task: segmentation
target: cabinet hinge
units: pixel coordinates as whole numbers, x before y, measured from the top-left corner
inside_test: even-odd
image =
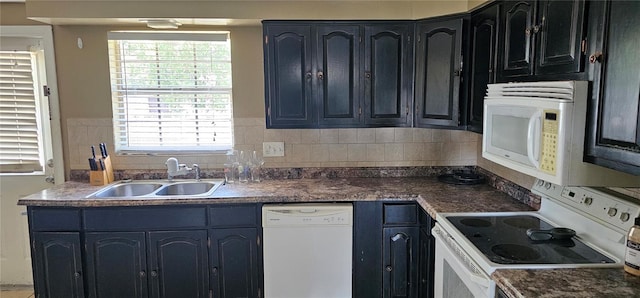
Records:
[[[259,235],[256,237],[256,241],[258,247],[259,246],[261,245],[261,239]]]
[[[209,298],[213,298],[213,293],[212,289],[209,289]]]
[[[210,248],[211,246],[211,240],[209,236],[207,238],[207,247]]]
[[[264,37],[265,41],[265,44],[268,44],[268,35],[265,35],[265,39]]]
[[[359,107],[358,110],[358,115],[362,115],[362,107]]]
[[[359,37],[359,43],[362,43],[362,37]]]
[[[267,109],[267,114],[270,118],[271,114],[271,109],[270,105]]]
[[[583,39],[581,43],[581,50],[583,54],[586,53],[587,42],[586,39]]]
[[[408,35],[407,37],[408,43],[411,43],[411,35]]]
[[[263,297],[261,295],[261,290],[259,287],[258,290],[257,297],[259,298]]]

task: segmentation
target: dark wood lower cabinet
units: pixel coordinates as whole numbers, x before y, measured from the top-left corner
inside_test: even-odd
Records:
[[[207,231],[202,230],[184,231],[150,232],[148,237],[149,241],[149,272],[150,278],[149,282],[151,297],[199,297],[203,298],[209,296],[207,238]]]
[[[80,297],[84,297],[84,289],[82,265],[80,233],[76,232],[36,232],[32,234],[32,255],[34,267],[34,287],[39,297],[67,297],[71,298]]]
[[[255,228],[237,228],[235,229],[216,229],[210,230],[211,247],[210,252],[211,284],[212,282],[213,297],[261,297],[259,285],[258,258],[257,231]]]
[[[383,271],[383,297],[417,297],[417,271],[419,227],[395,227],[393,228],[384,228],[383,257],[384,270]]]
[[[123,297],[148,297],[148,281],[145,232],[98,232],[96,233],[87,233],[85,237],[86,245],[86,259],[87,275],[88,297],[112,298]]]

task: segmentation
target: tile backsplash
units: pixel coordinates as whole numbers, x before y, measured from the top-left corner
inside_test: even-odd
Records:
[[[476,165],[477,152],[481,142],[480,135],[465,131],[416,128],[367,128],[345,129],[267,129],[263,118],[234,118],[234,149],[262,151],[262,142],[285,142],[285,157],[265,157],[265,167],[273,168],[286,167],[387,167],[410,166],[455,166]],[[112,119],[84,119],[76,118],[67,120],[67,129],[70,170],[88,169],[87,160],[90,153],[90,146],[103,142],[107,143],[108,149],[114,153]],[[114,169],[163,169],[168,155],[125,155],[111,154]],[[182,164],[198,163],[202,168],[221,168],[226,158],[222,153],[197,155],[176,156]]]

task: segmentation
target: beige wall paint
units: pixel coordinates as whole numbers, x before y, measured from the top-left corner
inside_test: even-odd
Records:
[[[30,20],[26,18],[26,9],[24,3],[16,3],[0,2],[0,25],[42,25],[42,23]]]

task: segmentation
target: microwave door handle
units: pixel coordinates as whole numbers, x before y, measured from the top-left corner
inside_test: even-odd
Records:
[[[541,112],[537,112],[529,119],[527,142],[528,146],[527,151],[527,155],[531,163],[537,168],[539,168],[540,140],[541,130]]]

